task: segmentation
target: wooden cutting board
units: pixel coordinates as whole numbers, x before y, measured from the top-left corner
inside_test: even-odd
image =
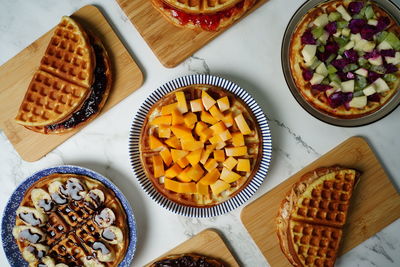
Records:
[[[151,266],[149,265],[159,259],[168,255],[188,253],[194,253],[215,258],[218,259],[227,264],[227,266],[234,267],[239,267],[239,265],[219,234],[214,230],[210,229],[206,229],[198,234],[169,251],[157,258],[153,260],[145,266]]]
[[[359,182],[355,190],[348,216],[348,220],[344,230],[344,236],[339,255],[343,254],[355,247],[400,217],[400,195],[393,186],[391,182],[377,158],[365,140],[359,137],[352,137],[341,144],[306,167],[243,209],[241,216],[242,222],[252,237],[271,266],[291,266],[282,252],[281,252],[276,232],[276,228],[275,219],[280,205],[286,194],[294,183],[305,173],[319,167],[338,165],[354,168],[362,172]]]
[[[0,67],[0,127],[4,132],[16,150],[24,160],[30,161],[34,161],[39,159],[79,131],[78,129],[66,134],[60,135],[45,135],[33,132],[28,130],[22,126],[15,123],[14,119],[33,75],[39,64],[55,28],[53,28],[14,57]],[[85,28],[89,29],[102,40],[106,48],[112,63],[113,73],[113,85],[108,99],[101,113],[104,113],[141,86],[143,79],[142,73],[105,18],[97,8],[93,6],[85,6],[73,14],[72,17],[82,24]]]
[[[218,32],[196,31],[175,26],[166,21],[162,15],[153,7],[150,0],[117,0],[117,1],[126,14],[162,64],[166,67],[171,68],[176,66],[223,32],[225,29]],[[258,0],[256,4],[246,13],[244,17],[268,1],[269,0]]]

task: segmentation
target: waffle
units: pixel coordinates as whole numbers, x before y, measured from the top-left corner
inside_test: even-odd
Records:
[[[129,243],[127,221],[125,212],[114,192],[98,181],[86,176],[71,174],[52,174],[38,180],[27,190],[17,212],[16,225],[13,230],[13,234],[25,260],[32,266],[39,266],[48,262],[55,264],[65,264],[69,266],[117,266],[124,257]],[[40,214],[39,218],[36,213]]]
[[[262,153],[262,143],[260,137],[260,130],[252,113],[244,103],[235,96],[221,88],[209,85],[192,85],[186,87],[180,88],[166,95],[151,108],[144,122],[141,132],[139,148],[141,163],[146,174],[152,183],[156,190],[169,199],[177,203],[188,206],[212,206],[222,202],[232,197],[242,190],[251,180],[257,171]],[[167,176],[167,174],[155,177],[154,157],[159,157],[161,151],[166,149],[170,151],[177,150],[185,151],[184,143],[179,143],[178,147],[174,148],[168,144],[168,139],[173,138],[173,132],[169,138],[160,137],[160,129],[153,124],[153,120],[161,115],[164,107],[173,105],[177,102],[176,93],[183,92],[185,98],[184,102],[188,104],[188,112],[181,114],[185,116],[193,110],[190,104],[192,100],[196,101],[201,100],[203,91],[207,92],[213,99],[217,100],[226,96],[229,100],[230,106],[228,110],[223,111],[223,115],[233,114],[233,117],[242,114],[251,130],[250,134],[243,135],[244,142],[244,147],[247,147],[247,154],[240,156],[228,156],[227,149],[238,146],[233,144],[233,138],[217,144],[212,145],[211,140],[211,134],[205,142],[201,154],[202,161],[188,164],[182,168],[183,173],[190,168],[198,168],[200,172],[199,176],[195,178],[190,177],[186,180],[179,175],[173,178]],[[226,162],[228,158],[233,158],[237,161],[241,160],[248,161],[250,166],[248,171],[238,171],[238,165],[230,166],[228,169],[238,176],[232,183],[225,179],[229,184],[229,188],[221,192],[213,191],[214,186],[209,183],[205,187],[205,193],[200,193],[199,190],[201,179],[211,172],[219,172],[221,180],[224,173],[228,173],[227,166]],[[180,182],[196,183],[197,191],[192,193],[174,191],[166,188],[165,179]],[[217,122],[206,122],[205,124],[210,127],[213,125],[220,124],[233,134],[241,133],[236,122],[230,123],[221,121]],[[203,138],[196,133],[198,125],[204,122],[201,116],[202,112],[193,112],[196,116],[196,127],[193,123],[192,128],[193,136],[198,143]],[[202,156],[205,156],[207,148],[222,151],[218,152],[226,156],[221,160],[217,161],[217,155],[210,152],[204,161]],[[154,136],[163,143],[162,147],[153,150],[150,143]],[[163,167],[166,172],[173,166],[180,163],[173,162],[169,164],[164,162]],[[205,167],[209,161],[213,163],[215,168]],[[183,124],[177,124],[184,128]],[[191,153],[188,148],[187,153]],[[184,139],[179,139],[185,142]]]
[[[149,265],[148,267],[165,267],[182,266],[201,267],[205,266],[210,267],[222,267],[227,266],[218,260],[213,258],[200,255],[191,253],[188,254],[170,255],[162,258]]]
[[[176,26],[192,29],[211,31],[217,31],[230,25],[244,15],[254,4],[257,0],[152,0],[153,5],[167,20],[169,22]]]
[[[282,203],[277,219],[277,231],[280,242],[281,248],[288,259],[294,266],[334,266],[342,235],[342,230],[345,224],[347,218],[347,214],[354,188],[358,180],[359,173],[355,170],[343,168],[336,166],[327,168],[319,168],[302,176],[301,180],[295,184]]]

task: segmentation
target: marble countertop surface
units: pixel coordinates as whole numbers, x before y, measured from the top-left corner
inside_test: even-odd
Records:
[[[132,266],[141,266],[206,228],[219,229],[242,266],[256,267],[269,265],[239,220],[242,207],[220,217],[203,219],[189,218],[176,215],[160,207],[143,192],[131,169],[128,153],[128,138],[130,126],[139,106],[153,90],[167,81],[184,75],[202,73],[218,75],[236,82],[254,96],[267,115],[272,133],[273,145],[273,158],[267,178],[249,202],[253,201],[299,170],[351,136],[364,136],[375,151],[398,191],[400,186],[400,159],[399,155],[400,143],[400,107],[382,120],[367,126],[352,128],[340,128],[323,123],[310,115],[299,106],[288,89],[281,70],[280,51],[283,33],[290,17],[305,0],[271,0],[175,68],[169,69],[162,66],[135,28],[114,0],[38,0],[34,1],[16,0],[0,0],[0,66],[58,23],[61,16],[71,14],[86,4],[93,4],[100,8],[144,73],[145,78],[143,86],[125,99],[115,107],[44,157],[36,162],[26,162],[20,158],[3,132],[0,129],[0,215],[15,187],[33,173],[44,168],[65,164],[77,165],[92,169],[106,176],[119,186],[130,202],[134,211],[138,228],[138,244]],[[337,266],[400,266],[400,219],[338,259]],[[0,266],[7,266],[8,262],[1,246],[0,251]]]

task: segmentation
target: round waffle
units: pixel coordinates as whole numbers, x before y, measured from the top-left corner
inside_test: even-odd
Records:
[[[153,263],[149,266],[147,267],[168,267],[181,266],[202,267],[222,267],[227,266],[223,264],[223,263],[216,259],[212,258],[191,253],[187,254],[173,255],[170,255],[162,258]]]
[[[44,177],[33,184],[26,192],[18,210],[13,234],[24,259],[32,266],[63,264],[70,266],[117,266],[125,256],[129,240],[126,214],[120,202],[113,191],[97,180],[82,175],[70,174],[60,174],[56,173]]]
[[[234,95],[219,87],[208,85],[198,84],[180,88],[166,95],[152,106],[147,115],[141,130],[139,146],[141,163],[146,174],[158,192],[178,204],[195,207],[209,207],[220,203],[234,196],[246,186],[257,172],[262,153],[260,131],[253,114],[246,105]],[[169,109],[178,103],[185,103],[188,109],[181,114],[185,118],[192,117],[192,122],[170,122],[172,131],[169,136],[165,136],[159,129],[168,127],[159,127],[153,123]],[[211,111],[219,110],[216,102],[209,108],[210,114],[207,110],[198,111],[192,102],[201,103],[204,92],[213,99],[218,100],[226,97],[231,105],[220,114],[226,118],[213,119],[211,113],[216,114]],[[242,115],[250,130],[247,134],[241,134],[239,127],[233,118]],[[176,128],[192,132],[189,142],[183,138],[175,136]],[[211,129],[215,130],[218,126],[222,128],[218,134],[228,133],[228,137],[216,140],[217,131],[206,136],[202,135]],[[231,156],[230,149],[240,147],[245,150],[244,154]],[[248,170],[244,171],[237,166],[238,161],[248,162]],[[163,144],[156,148],[151,147],[155,138]],[[172,155],[171,163],[166,157],[162,159],[167,149]],[[242,143],[238,144],[232,136],[242,136]],[[183,190],[172,188],[167,184],[178,185]],[[173,159],[175,152],[184,156]],[[165,169],[165,173],[157,174],[159,168]],[[178,93],[183,93],[183,99],[177,99]],[[178,173],[170,175],[178,169]],[[155,164],[159,164],[156,170]],[[221,189],[221,185],[226,187]]]

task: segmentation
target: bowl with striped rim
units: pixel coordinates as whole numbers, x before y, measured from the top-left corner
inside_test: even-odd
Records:
[[[177,78],[166,83],[155,90],[150,95],[141,106],[134,118],[131,128],[129,142],[129,152],[131,164],[134,172],[143,190],[155,201],[160,205],[170,211],[182,215],[192,217],[211,217],[220,215],[231,211],[244,204],[256,191],[262,183],[267,175],[270,163],[272,151],[272,144],[271,135],[267,118],[260,107],[251,95],[238,85],[226,79],[217,76],[196,74]],[[200,85],[213,85],[224,89],[242,100],[252,112],[260,129],[262,143],[261,148],[261,159],[256,173],[246,187],[232,197],[225,201],[216,205],[207,207],[192,207],[179,204],[169,199],[157,191],[150,180],[147,176],[141,164],[139,147],[141,131],[147,115],[154,104],[158,102],[162,97],[179,88],[197,84]]]

